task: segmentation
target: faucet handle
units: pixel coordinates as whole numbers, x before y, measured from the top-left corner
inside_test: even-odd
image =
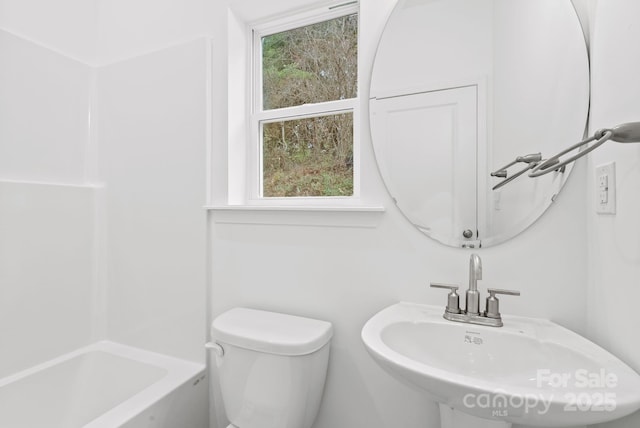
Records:
[[[450,293],[448,295],[448,301],[446,309],[447,313],[459,314],[461,311],[459,307],[459,296],[456,291],[459,289],[459,285],[453,285],[441,283],[429,283],[432,288],[450,289]]]
[[[489,318],[501,319],[499,311],[499,300],[496,296],[496,294],[509,295],[516,296],[520,296],[520,291],[513,290],[497,289],[490,288],[486,290],[490,293],[486,300],[486,307],[485,316]]]
[[[429,285],[433,288],[449,289],[453,291],[457,291],[459,289],[459,285],[449,284],[441,283],[437,283],[433,282]]]
[[[507,295],[520,296],[521,292],[516,290],[496,289],[492,288],[488,288],[487,290],[490,294],[491,295],[495,296],[497,294]]]

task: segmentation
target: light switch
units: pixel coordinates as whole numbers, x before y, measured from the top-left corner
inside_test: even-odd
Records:
[[[608,187],[608,176],[606,173],[604,174],[599,175],[599,185],[601,188],[604,187]]]
[[[596,177],[596,200],[596,212],[600,214],[616,214],[615,200],[616,191],[615,184],[615,162],[611,162],[596,167],[595,173]]]
[[[608,190],[606,190],[600,189],[599,198],[599,203],[600,205],[607,204],[608,202]]]

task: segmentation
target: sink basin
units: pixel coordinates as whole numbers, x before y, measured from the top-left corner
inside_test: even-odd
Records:
[[[404,303],[398,303],[379,312],[366,323],[362,331],[362,339],[369,353],[380,365],[394,376],[423,388],[440,405],[443,427],[480,426],[482,420],[486,427],[508,427],[512,423],[552,427],[565,427],[608,422],[632,413],[640,408],[640,376],[616,357],[579,335],[548,320],[503,315],[504,327],[498,328],[452,322],[442,318],[443,307]],[[452,420],[462,420],[468,415],[480,419],[456,425]],[[457,419],[451,415],[450,411],[461,412]]]

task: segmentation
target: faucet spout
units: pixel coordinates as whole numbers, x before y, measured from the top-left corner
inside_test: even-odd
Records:
[[[477,280],[482,279],[482,265],[480,257],[476,254],[472,254],[470,258],[469,271],[469,290],[473,291],[477,291]]]
[[[466,314],[476,315],[480,315],[479,308],[480,295],[477,289],[477,281],[482,278],[482,265],[480,257],[476,254],[472,254],[470,258],[469,271],[469,288],[466,292]]]

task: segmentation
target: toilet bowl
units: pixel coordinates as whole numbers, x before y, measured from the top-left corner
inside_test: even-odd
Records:
[[[220,390],[227,418],[231,423],[227,428],[311,428],[320,406],[327,370],[332,326],[329,322],[289,315],[245,308],[234,308],[218,316],[212,323],[211,336],[216,348],[216,363]]]

